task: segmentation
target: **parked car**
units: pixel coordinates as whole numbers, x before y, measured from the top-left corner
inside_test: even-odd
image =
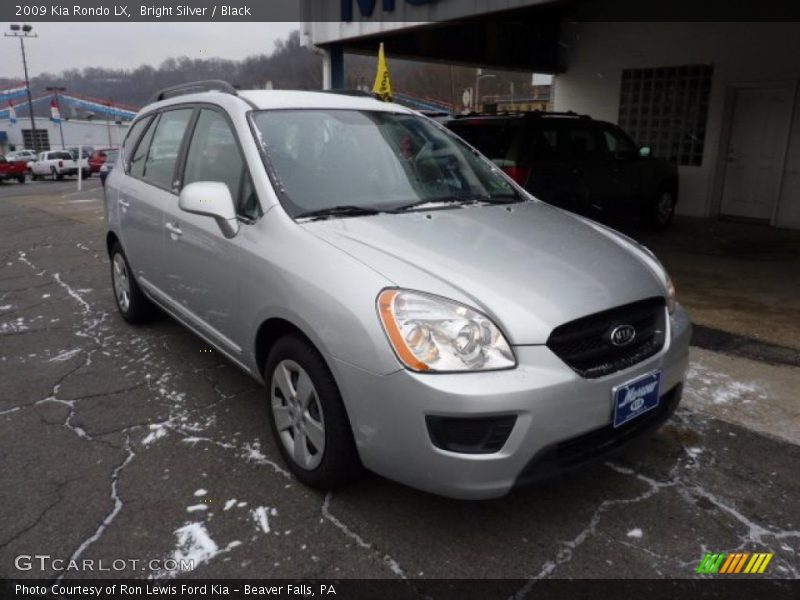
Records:
[[[105,151],[104,163],[99,167],[99,175],[101,183],[104,188],[107,177],[113,169],[119,153],[117,149],[109,149]]]
[[[82,158],[89,160],[88,159],[92,156],[95,151],[93,146],[86,145],[80,147],[80,151]],[[75,159],[77,159],[79,148],[78,146],[73,146],[66,149],[72,156]]]
[[[25,183],[28,170],[28,163],[24,160],[20,160],[8,159],[6,156],[0,155],[0,181],[16,180],[19,183]]]
[[[678,196],[678,173],[675,164],[652,156],[648,147],[640,147],[619,126],[573,113],[553,113],[533,112],[514,115],[476,115],[453,119],[445,125],[470,143],[536,197],[554,205],[603,221],[635,216],[656,230],[668,228],[672,220]]]
[[[36,180],[43,177],[50,176],[54,179],[61,180],[66,176],[73,176],[78,174],[79,168],[82,170],[82,177],[87,177],[90,173],[87,159],[81,159],[79,167],[79,164],[68,151],[48,151],[39,154],[37,160],[29,164],[30,171],[33,179]]]
[[[265,386],[265,404],[278,449],[296,478],[322,490],[349,482],[365,468],[417,488],[461,499],[503,496],[516,486],[602,457],[661,425],[678,406],[687,366],[691,326],[664,268],[649,250],[611,229],[537,200],[448,130],[404,107],[364,97],[296,91],[239,91],[222,82],[199,83],[162,91],[135,117],[106,185],[105,204],[112,287],[119,312],[130,324],[144,322],[156,304]]]
[[[92,173],[99,173],[102,165],[106,162],[107,158],[107,153],[116,150],[113,148],[102,148],[104,149],[95,150],[88,159],[90,168]]]
[[[6,154],[6,159],[10,161],[23,160],[27,162],[31,162],[37,159],[37,153],[33,150],[23,149],[10,152]]]

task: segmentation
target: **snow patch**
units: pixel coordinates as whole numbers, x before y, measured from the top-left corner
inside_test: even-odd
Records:
[[[207,495],[207,490],[200,488],[194,492],[194,496],[199,497],[201,497]]]
[[[251,516],[259,529],[264,533],[270,533],[269,516],[277,516],[277,510],[273,508],[262,506],[260,506],[250,510]]]
[[[25,325],[24,318],[20,317],[14,320],[0,323],[0,334],[8,334],[17,333],[29,330],[29,326]]]
[[[198,505],[194,505],[188,506],[186,510],[191,513],[194,512],[202,511],[206,511],[208,509],[207,505],[203,504],[196,504]]]
[[[642,530],[639,528],[634,528],[630,530],[629,530],[626,535],[630,538],[634,538],[638,539],[642,538],[643,534]]]
[[[211,538],[203,523],[199,522],[190,522],[174,531],[178,541],[177,546],[173,553],[173,557],[177,562],[192,560],[195,568],[200,564],[208,561],[215,557],[220,551],[218,546],[215,541]]]
[[[141,443],[146,446],[167,435],[168,431],[166,427],[162,424],[150,424],[149,427],[150,431],[147,436],[143,439]]]
[[[77,354],[82,351],[82,348],[74,348],[76,349],[62,351],[57,355],[48,360],[48,362],[62,362],[68,360]]]
[[[687,391],[693,394],[696,399],[702,403],[717,405],[740,404],[748,404],[756,400],[767,400],[766,390],[759,384],[752,381],[739,381],[724,373],[715,371],[695,362],[691,364],[687,377]]]
[[[235,498],[233,499],[229,499],[225,504],[223,510],[226,511],[230,510],[232,508],[236,505],[237,501]]]

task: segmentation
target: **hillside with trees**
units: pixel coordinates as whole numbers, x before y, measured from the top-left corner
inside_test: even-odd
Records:
[[[134,107],[141,107],[156,90],[183,82],[207,79],[223,79],[243,88],[262,88],[314,90],[322,87],[321,57],[302,45],[299,32],[295,31],[286,39],[277,41],[273,53],[253,55],[239,61],[211,58],[170,57],[157,66],[143,65],[134,69],[114,69],[94,67],[67,70],[59,74],[43,74],[32,79],[31,86],[34,97],[45,93],[45,88],[55,86],[66,87],[70,92]],[[389,64],[395,90],[439,100],[457,105],[465,88],[474,86],[476,70],[472,68],[394,59],[389,55]],[[481,80],[481,96],[509,95],[512,85],[517,95],[523,96],[530,92],[531,77],[529,73],[494,71],[485,70],[490,76]],[[371,87],[375,75],[376,57],[347,55],[345,59],[346,86],[353,89],[362,86]],[[37,114],[48,115],[47,105],[36,108]],[[65,116],[81,117],[68,109]],[[0,79],[0,86],[16,82]]]

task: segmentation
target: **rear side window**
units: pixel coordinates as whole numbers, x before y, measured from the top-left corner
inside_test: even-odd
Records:
[[[258,203],[251,185],[245,164],[234,133],[224,116],[215,110],[202,109],[198,118],[187,154],[183,184],[201,181],[212,181],[225,183],[237,205],[237,213],[252,219],[260,216]]]
[[[495,121],[484,120],[486,121],[461,122],[449,123],[448,127],[474,147],[485,156],[494,161],[501,161],[507,158],[512,144],[522,124],[499,120]]]
[[[139,139],[152,118],[151,116],[147,116],[136,121],[130,128],[123,144],[123,156],[125,157],[125,161],[129,163],[133,156],[133,151]]]
[[[544,163],[557,162],[559,159],[559,128],[554,124],[544,121],[535,124],[526,131],[520,153],[520,163],[524,164],[535,163]]]
[[[167,111],[163,113],[155,127],[144,164],[143,177],[145,181],[168,190],[172,189],[173,176],[181,145],[187,127],[194,111],[190,108]]]
[[[135,149],[129,159],[129,173],[135,177],[142,178],[144,174],[145,162],[150,145],[155,130],[156,122],[153,125],[147,128],[139,143],[131,146]]]

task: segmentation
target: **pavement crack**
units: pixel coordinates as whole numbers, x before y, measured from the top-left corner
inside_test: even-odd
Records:
[[[63,501],[63,496],[62,491],[65,486],[73,480],[68,480],[56,484],[55,495],[55,499],[42,510],[33,522],[23,528],[6,540],[0,543],[0,549],[4,548],[12,543],[39,525],[48,513],[56,506]]]
[[[117,488],[121,472],[132,461],[136,454],[132,449],[130,438],[127,434],[124,447],[127,454],[124,460],[112,471],[110,496],[113,503],[112,509],[105,517],[98,526],[93,534],[84,540],[72,554],[67,562],[75,561],[93,544],[100,539],[108,527],[114,520],[121,510],[123,506],[123,502],[119,495]],[[59,581],[64,577],[63,571],[55,581]]]
[[[403,579],[407,578],[403,570],[397,561],[388,554],[382,553],[378,550],[370,543],[366,541],[357,533],[350,529],[347,525],[330,512],[330,506],[333,495],[332,492],[327,492],[320,510],[323,518],[332,524],[345,535],[354,541],[358,547],[369,551],[397,576]]]

